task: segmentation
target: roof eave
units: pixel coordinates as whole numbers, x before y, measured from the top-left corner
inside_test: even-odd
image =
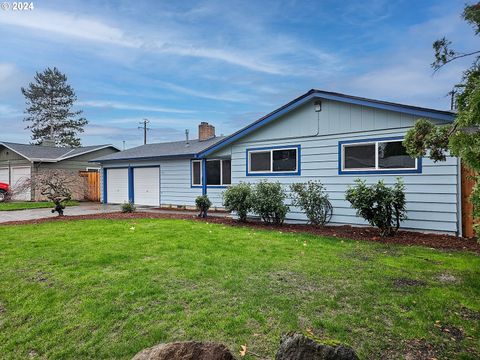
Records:
[[[417,108],[413,109],[399,105],[382,103],[366,99],[362,99],[325,93],[318,90],[312,89],[301,96],[263,117],[206,149],[198,153],[199,158],[204,157],[251,133],[257,129],[275,120],[289,112],[313,99],[323,99],[365,106],[403,113],[421,117],[426,117],[447,122],[453,122],[455,118],[455,114],[446,112]]]
[[[21,153],[17,150],[9,146],[2,142],[0,142],[0,145],[4,146],[10,150],[13,151],[19,155],[23,157],[27,160],[29,161],[33,161],[32,159]]]
[[[57,158],[58,161],[62,161],[68,159],[73,158],[78,156],[87,154],[92,152],[102,150],[111,147],[119,151],[122,151],[117,147],[113,145],[109,144],[108,145],[104,145],[97,148],[91,149],[83,152],[68,156],[64,156]]]
[[[167,155],[159,156],[137,157],[132,157],[112,159],[101,159],[103,158],[89,160],[90,163],[101,163],[99,164],[115,162],[132,161],[137,161],[160,160],[174,159],[183,158],[197,158],[199,154],[192,153],[194,154],[189,154]]]

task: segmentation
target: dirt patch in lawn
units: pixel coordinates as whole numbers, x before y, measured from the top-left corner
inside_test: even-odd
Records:
[[[125,213],[114,212],[110,213],[57,217],[23,221],[13,221],[0,224],[5,225],[37,224],[47,222],[77,220],[96,219],[111,219],[113,220],[146,218],[151,219],[161,218],[166,219],[185,219],[213,223],[235,226],[246,227],[264,230],[281,230],[282,232],[299,233],[307,233],[315,235],[356,240],[363,240],[387,244],[397,244],[409,246],[423,246],[431,248],[450,250],[462,250],[480,253],[480,245],[475,239],[468,239],[447,235],[406,231],[399,231],[395,236],[382,238],[380,237],[377,229],[370,227],[355,227],[346,225],[340,226],[327,226],[320,228],[308,225],[292,224],[284,224],[280,226],[269,225],[258,221],[249,221],[246,223],[241,223],[231,218],[217,217],[210,217],[206,219],[200,218],[193,214],[188,212],[184,214],[173,213],[155,213],[147,212]]]
[[[406,288],[415,287],[425,286],[427,282],[420,280],[405,278],[396,278],[398,279],[394,279],[393,283],[396,288],[402,289]]]
[[[438,274],[437,279],[438,281],[445,284],[451,284],[459,282],[459,280],[454,275],[447,273],[443,273],[439,275]]]
[[[469,320],[480,321],[480,312],[472,310],[466,307],[462,307],[460,313],[462,317],[463,318]]]

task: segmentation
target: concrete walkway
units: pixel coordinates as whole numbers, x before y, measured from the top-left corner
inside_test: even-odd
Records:
[[[45,218],[57,217],[59,215],[51,213],[51,208],[45,208],[41,209],[33,209],[13,211],[0,211],[0,223],[3,223],[13,221],[18,221],[35,220]],[[83,202],[76,206],[68,206],[65,210],[64,215],[68,216],[83,215],[107,213],[120,211],[121,205],[104,204],[96,203]],[[197,212],[178,210],[162,210],[157,208],[149,207],[137,206],[137,211],[142,212],[161,213],[165,214],[190,215],[195,216]],[[208,216],[215,217],[231,217],[231,214],[219,212],[209,212]]]
[[[58,215],[51,212],[51,208],[44,208],[42,209],[33,209],[13,211],[0,211],[0,223],[12,221],[18,221],[33,220],[52,217],[56,217]],[[81,215],[95,214],[112,212],[116,212],[120,211],[120,205],[105,205],[98,203],[81,203],[77,206],[68,206],[65,210],[64,214],[68,216]]]

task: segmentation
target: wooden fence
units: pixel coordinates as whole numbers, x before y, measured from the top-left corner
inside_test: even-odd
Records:
[[[474,181],[471,176],[475,176],[475,173],[462,164],[461,175],[462,202],[462,219],[463,237],[472,237],[475,235],[473,227],[474,224],[473,219],[473,207],[469,200],[474,184]]]
[[[84,177],[86,180],[87,186],[85,198],[87,200],[96,202],[100,201],[100,173],[96,171],[94,172],[90,171],[81,171],[80,176]]]

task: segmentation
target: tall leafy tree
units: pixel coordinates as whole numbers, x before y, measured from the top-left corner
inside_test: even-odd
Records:
[[[81,117],[82,111],[80,110],[75,111],[72,109],[77,98],[73,89],[67,82],[67,77],[55,67],[53,69],[47,68],[42,73],[37,72],[34,78],[34,82],[30,83],[28,87],[21,90],[26,99],[26,115],[24,121],[30,123],[25,129],[30,129],[32,133],[31,138],[33,144],[38,144],[47,139],[52,139],[57,146],[68,146],[77,147],[81,145],[80,138],[77,136],[84,131],[84,126],[89,122],[83,117]]]
[[[435,161],[445,161],[447,150],[452,154],[462,158],[463,164],[480,174],[480,50],[475,49],[465,52],[460,52],[452,48],[452,43],[446,37],[433,42],[435,60],[431,65],[436,72],[447,64],[460,58],[473,57],[472,65],[465,70],[460,84],[456,85],[452,95],[457,108],[457,115],[453,124],[441,126],[435,125],[425,119],[418,120],[413,128],[407,132],[404,142],[405,147],[411,156],[416,157],[427,155]],[[473,27],[476,35],[480,37],[480,2],[472,5],[466,5],[462,14],[463,19]],[[474,216],[479,223],[476,227],[476,233],[480,238],[480,176],[477,176],[472,195],[470,199],[474,206]]]

